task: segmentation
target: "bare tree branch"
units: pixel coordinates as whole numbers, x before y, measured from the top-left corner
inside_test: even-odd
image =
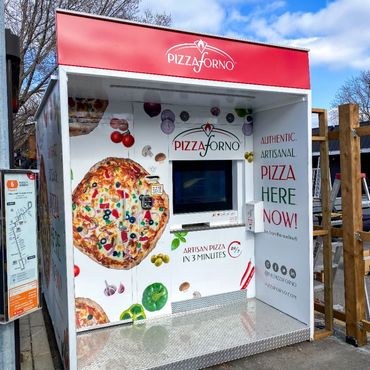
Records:
[[[55,10],[58,8],[83,12],[87,13],[151,23],[160,25],[169,26],[171,22],[171,16],[166,14],[153,14],[148,11],[140,12],[141,0],[4,0],[6,25],[15,34],[19,35],[21,48],[20,53],[21,61],[19,105],[19,111],[14,118],[14,141],[16,149],[22,146],[29,134],[27,123],[32,121],[42,95],[50,77],[56,71],[55,28]]]
[[[364,70],[366,71],[361,71],[359,75],[352,77],[346,81],[342,87],[338,91],[332,103],[332,107],[334,108],[342,104],[353,103],[359,105],[360,116],[360,120],[365,121],[370,121],[370,70]]]

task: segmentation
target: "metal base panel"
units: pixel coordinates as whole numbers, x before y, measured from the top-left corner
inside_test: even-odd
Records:
[[[193,310],[208,309],[214,309],[222,307],[226,305],[238,303],[245,303],[247,299],[247,290],[240,290],[233,292],[225,293],[194,299],[186,300],[179,302],[174,302],[171,304],[172,312],[175,314],[188,312]]]
[[[127,369],[198,369],[248,356],[310,339],[309,327],[262,302],[255,299],[250,299],[243,302],[238,302],[213,309],[201,310],[178,314],[136,323],[132,325],[118,326],[77,334],[78,370]]]

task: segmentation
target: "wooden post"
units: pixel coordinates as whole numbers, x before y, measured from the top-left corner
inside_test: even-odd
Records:
[[[348,104],[339,106],[339,132],[340,152],[341,184],[343,223],[344,277],[345,289],[346,329],[346,340],[350,343],[361,346],[367,343],[366,332],[360,322],[365,318],[365,300],[364,277],[363,250],[362,241],[356,235],[357,232],[362,231],[362,202],[360,152],[360,137],[356,134],[356,130],[359,126],[359,110],[357,105],[351,104]]]
[[[319,134],[321,137],[325,137],[325,141],[320,142],[320,158],[321,180],[321,195],[322,217],[322,228],[327,231],[327,234],[322,236],[323,242],[323,256],[324,278],[324,291],[325,313],[325,329],[332,332],[333,330],[333,284],[332,261],[331,227],[330,191],[330,186],[329,155],[328,127],[327,120],[327,111],[325,110],[319,113]]]

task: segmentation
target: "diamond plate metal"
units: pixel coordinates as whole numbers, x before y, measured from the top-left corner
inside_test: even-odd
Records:
[[[309,327],[273,308],[255,299],[250,299],[245,302],[234,303],[213,309],[199,310],[182,314],[150,320],[143,323],[138,322],[133,325],[128,325],[112,327],[85,333],[78,334],[77,341],[79,365],[79,370],[126,369],[199,369],[303,341],[309,340]]]
[[[246,302],[247,298],[247,292],[248,291],[244,290],[237,291],[198,298],[194,299],[186,300],[178,302],[174,302],[171,304],[173,313],[180,313],[199,309],[208,308],[213,306],[214,308],[230,304],[241,302]]]

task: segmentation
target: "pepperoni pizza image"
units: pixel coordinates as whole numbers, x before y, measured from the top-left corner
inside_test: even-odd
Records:
[[[91,132],[96,128],[101,120],[106,109],[108,105],[108,100],[98,99],[80,98],[76,98],[68,97],[69,111],[69,128],[70,136],[76,136],[89,134]]]
[[[163,232],[169,219],[168,204],[168,197],[156,178],[151,176],[141,165],[130,159],[114,158],[110,157],[103,160],[94,165],[88,172],[73,192],[72,200],[73,204],[73,234],[75,247],[98,263],[108,268],[117,269],[130,269],[138,264],[152,251]]]
[[[76,327],[79,329],[80,328],[98,325],[109,323],[109,320],[106,314],[100,305],[94,301],[88,298],[77,297],[75,300]]]

